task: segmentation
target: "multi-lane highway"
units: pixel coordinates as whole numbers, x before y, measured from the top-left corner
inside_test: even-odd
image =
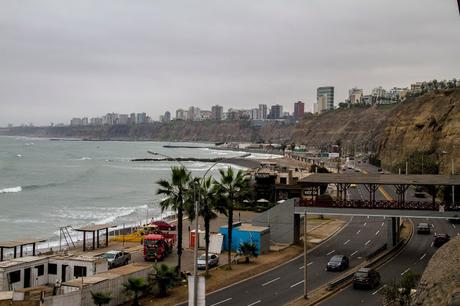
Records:
[[[433,240],[433,235],[437,233],[447,233],[451,236],[459,235],[460,227],[450,223],[446,220],[440,219],[411,219],[415,226],[420,222],[428,222],[432,227],[432,235],[422,235],[415,233],[404,249],[396,257],[376,270],[381,273],[381,286],[372,290],[355,290],[350,286],[328,299],[319,304],[322,305],[377,305],[382,305],[382,290],[387,283],[399,278],[409,271],[422,274],[429,260],[436,251],[432,244]],[[407,195],[409,200],[419,200],[414,197],[412,188]],[[377,171],[371,166],[363,165],[366,171],[372,172]],[[394,192],[388,188],[387,192],[394,197]]]

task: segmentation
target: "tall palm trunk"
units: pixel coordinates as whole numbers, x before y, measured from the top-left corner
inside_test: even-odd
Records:
[[[233,199],[231,199],[231,203],[228,208],[228,264],[230,270],[231,268],[231,256],[232,238],[233,212]]]
[[[179,205],[178,214],[177,233],[177,253],[178,257],[177,268],[177,272],[180,273],[181,269],[181,265],[182,245],[182,238],[183,218],[183,203],[181,199],[181,203]]]
[[[206,266],[205,264],[206,269],[205,274],[208,275],[209,268],[208,265],[209,250],[210,236],[210,221],[209,217],[205,217],[204,219],[205,233],[205,258]]]

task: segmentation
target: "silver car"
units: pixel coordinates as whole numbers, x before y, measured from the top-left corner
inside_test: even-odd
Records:
[[[210,268],[218,266],[219,260],[219,256],[215,254],[209,254],[208,257],[208,268]],[[206,267],[206,261],[205,254],[202,254],[202,255],[198,257],[197,264],[197,268],[200,269],[205,269]]]

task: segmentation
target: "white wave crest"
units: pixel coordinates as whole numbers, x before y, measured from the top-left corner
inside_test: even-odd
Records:
[[[90,160],[93,158],[87,157],[83,157],[78,160]]]
[[[20,186],[16,186],[18,187],[12,187],[8,188],[0,189],[0,194],[5,193],[16,193],[22,191],[22,187]]]

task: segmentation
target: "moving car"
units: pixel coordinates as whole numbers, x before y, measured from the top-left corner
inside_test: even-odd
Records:
[[[377,287],[380,283],[380,274],[376,271],[374,269],[366,268],[361,268],[354,274],[353,279],[353,286],[355,289],[360,288],[369,288],[369,289]]]
[[[150,223],[159,227],[157,228],[160,230],[174,230],[176,229],[176,225],[174,225],[162,220],[157,220],[159,221],[154,221]]]
[[[358,186],[355,184],[350,184],[350,188],[355,188]]]
[[[419,186],[418,185],[415,189],[414,196],[418,198],[425,198],[426,196],[426,195],[423,191],[423,189]]]
[[[437,236],[436,234],[433,242],[433,246],[436,247],[440,247],[444,244],[450,240],[450,236],[447,234],[438,234]]]
[[[127,253],[128,252],[112,250],[107,252],[102,255],[102,257],[107,259],[109,268],[110,269],[118,267],[125,265],[127,265],[131,259],[131,254]]]
[[[343,255],[336,255],[332,257],[327,264],[327,271],[343,271],[349,267],[349,260],[347,256]]]
[[[420,234],[430,234],[431,230],[430,225],[427,223],[418,223],[417,228],[417,233]]]
[[[208,268],[217,267],[219,262],[219,256],[216,254],[209,254],[208,257]],[[198,257],[197,264],[197,268],[200,269],[205,269],[206,267],[206,259],[205,254],[202,254],[202,255]]]

